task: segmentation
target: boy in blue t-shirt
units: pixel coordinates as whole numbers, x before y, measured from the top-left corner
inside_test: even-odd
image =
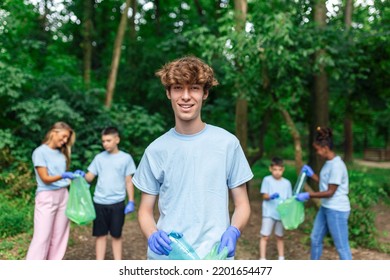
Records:
[[[190,56],[177,59],[164,65],[156,74],[160,79],[165,89],[165,93],[171,104],[175,120],[175,126],[151,143],[146,149],[133,179],[133,183],[142,193],[138,215],[141,230],[148,240],[147,259],[168,259],[172,249],[168,235],[172,230],[181,233],[188,243],[196,252],[200,258],[204,258],[218,241],[219,243],[218,253],[227,248],[229,258],[234,258],[238,239],[249,219],[250,207],[246,183],[252,179],[253,174],[238,140],[234,135],[224,129],[203,122],[201,115],[202,106],[209,96],[209,90],[218,83],[214,76],[213,69],[197,57]],[[231,218],[229,211],[229,194],[233,200],[234,208]],[[154,212],[156,202],[158,203],[159,217],[156,223]]]
[[[262,182],[260,191],[263,196],[262,211],[262,224],[260,232],[260,240],[259,244],[260,254],[260,259],[265,260],[266,258],[266,249],[268,240],[273,228],[276,237],[277,249],[279,257],[279,260],[284,260],[284,244],[283,239],[284,229],[278,212],[277,211],[277,207],[280,201],[279,199],[284,200],[292,196],[292,187],[290,181],[282,177],[284,170],[283,160],[277,157],[273,157],[269,169],[272,174],[265,177]]]
[[[108,232],[112,237],[112,246],[113,256],[115,260],[122,260],[122,240],[121,236],[126,214],[133,212],[135,210],[134,199],[134,187],[132,181],[132,176],[136,169],[135,164],[131,155],[120,150],[118,146],[120,139],[118,130],[114,127],[106,127],[102,133],[102,144],[105,150],[97,155],[89,166],[86,174],[78,169],[75,173],[84,177],[88,182],[92,182],[97,175],[98,177],[93,199],[96,213],[96,218],[93,223],[93,234],[96,238],[96,260],[103,260],[105,257]],[[128,196],[128,202],[125,208],[126,191]]]

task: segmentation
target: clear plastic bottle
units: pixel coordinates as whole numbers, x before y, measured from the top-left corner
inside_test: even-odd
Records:
[[[168,256],[170,260],[198,260],[200,259],[196,252],[195,251],[188,243],[183,237],[183,235],[179,233],[173,231],[168,235],[170,239],[173,242],[169,245],[172,247],[172,251],[170,252]]]
[[[307,176],[305,172],[301,172],[298,177],[295,185],[293,191],[293,195],[300,193],[303,188],[305,181],[306,183]]]

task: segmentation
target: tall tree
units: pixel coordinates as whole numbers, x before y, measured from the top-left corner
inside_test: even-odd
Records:
[[[344,161],[348,162],[352,162],[353,158],[353,121],[351,101],[350,97],[352,93],[352,85],[348,85],[347,92],[346,104],[345,108],[344,129]],[[354,0],[347,0],[345,8],[345,30],[348,40],[349,38],[349,43],[352,43],[350,31],[352,23],[353,5]]]
[[[129,26],[129,31],[130,39],[133,43],[135,41],[136,37],[136,22],[137,4],[137,0],[131,0],[132,15],[130,19]]]
[[[126,28],[127,20],[128,16],[128,12],[131,0],[126,0],[125,5],[118,29],[117,35],[115,41],[109,77],[107,82],[106,97],[105,106],[109,108],[111,107],[113,98],[116,81],[117,74],[119,65],[122,44]]]
[[[247,153],[247,143],[248,123],[247,125],[248,119],[248,102],[246,98],[244,93],[242,92],[242,88],[241,84],[236,84],[236,89],[238,92],[238,96],[236,102],[236,112],[235,116],[236,116],[235,122],[236,128],[236,135],[240,141],[242,147],[246,155]],[[236,25],[236,32],[245,32],[245,28],[247,12],[247,0],[234,0],[235,17]],[[241,66],[237,64],[238,68]]]
[[[84,0],[84,4],[83,9],[84,12],[83,17],[83,54],[83,75],[84,85],[86,89],[90,89],[91,77],[92,52],[92,12],[93,6],[91,0]]]
[[[328,126],[329,122],[329,102],[328,81],[328,77],[325,68],[324,58],[326,54],[325,50],[322,45],[315,53],[315,63],[317,67],[317,71],[314,75],[314,87],[312,93],[312,103],[311,101],[312,116],[310,126],[310,143],[312,143],[314,139],[314,133],[318,126]],[[314,7],[314,20],[319,35],[321,37],[326,26],[327,15],[326,0],[316,0]],[[310,144],[310,157],[309,161],[314,170],[318,172],[323,161],[316,156],[316,152]]]

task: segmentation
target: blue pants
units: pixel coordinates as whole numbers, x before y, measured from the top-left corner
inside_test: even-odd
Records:
[[[348,237],[348,218],[351,211],[344,212],[338,211],[323,207],[320,207],[315,219],[314,224],[311,235],[311,260],[317,260],[321,258],[323,247],[323,239],[329,232],[332,237],[338,253],[341,260],[351,260],[352,258]]]

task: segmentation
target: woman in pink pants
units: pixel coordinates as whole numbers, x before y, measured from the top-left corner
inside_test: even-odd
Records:
[[[70,228],[69,221],[65,214],[65,211],[68,198],[68,187],[73,177],[73,172],[66,172],[70,164],[71,148],[75,140],[75,134],[72,128],[67,124],[63,122],[56,122],[47,133],[42,144],[33,151],[32,158],[37,184],[37,188],[35,200],[34,223],[34,232],[32,240],[27,253],[26,260],[61,260],[64,256],[66,251]]]

